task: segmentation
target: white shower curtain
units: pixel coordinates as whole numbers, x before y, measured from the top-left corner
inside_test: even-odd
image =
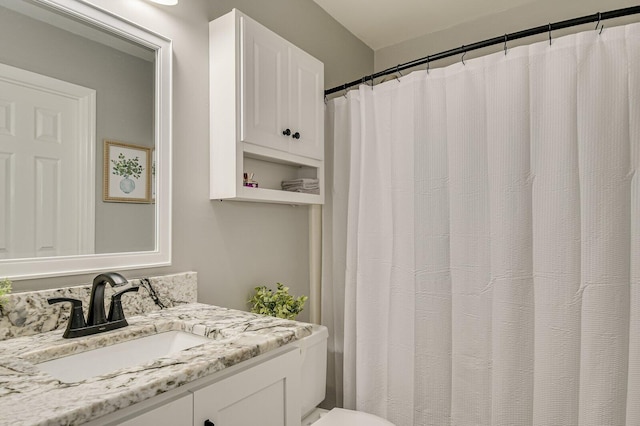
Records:
[[[324,214],[323,321],[330,329],[330,402],[382,416],[400,425],[640,425],[640,175],[640,24],[582,33],[528,46],[430,71],[419,71],[374,87],[363,86],[328,103],[327,122],[333,164],[328,171],[331,193]]]

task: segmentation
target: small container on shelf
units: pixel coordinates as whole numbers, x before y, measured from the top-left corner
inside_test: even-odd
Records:
[[[258,182],[254,181],[253,179],[254,173],[243,173],[243,186],[248,187],[254,188],[258,188]]]

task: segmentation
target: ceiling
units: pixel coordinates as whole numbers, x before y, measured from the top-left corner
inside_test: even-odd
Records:
[[[532,2],[537,0],[313,0],[319,5],[352,33],[374,50],[392,45],[430,33],[441,30],[488,15],[494,14]]]

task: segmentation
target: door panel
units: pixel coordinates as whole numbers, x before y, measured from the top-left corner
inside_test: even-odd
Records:
[[[321,160],[324,156],[324,110],[323,95],[324,85],[323,64],[304,52],[292,48],[291,57],[291,101],[289,109],[291,126],[300,134],[300,138],[290,140],[290,153],[301,155]]]
[[[281,133],[287,128],[284,107],[287,101],[286,96],[287,75],[288,70],[286,45],[272,33],[250,20],[242,17],[241,22],[244,27],[243,38],[243,72],[242,81],[243,111],[241,119],[241,139],[246,142],[286,151],[288,147],[289,138]]]
[[[300,426],[300,401],[299,397],[300,381],[300,358],[299,349],[295,348],[289,352],[243,371],[194,392],[194,425],[203,425],[206,419],[218,426],[246,426],[250,425],[271,426]]]

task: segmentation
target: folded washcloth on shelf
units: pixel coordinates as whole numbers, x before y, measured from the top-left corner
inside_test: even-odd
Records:
[[[306,189],[319,189],[319,179],[311,178],[300,178],[298,179],[290,180],[286,180],[281,183],[283,188],[288,187],[298,187]]]
[[[300,179],[286,180],[281,182],[282,189],[286,191],[315,194],[319,194],[319,179],[313,178],[298,178]]]

